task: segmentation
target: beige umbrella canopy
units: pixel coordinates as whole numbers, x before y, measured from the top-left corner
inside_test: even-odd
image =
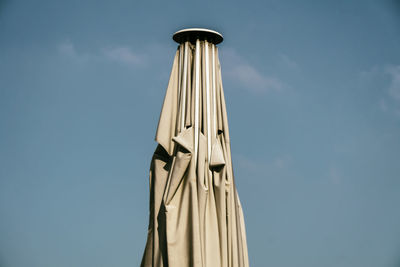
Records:
[[[222,34],[206,29],[185,29],[174,34],[173,39],[180,44],[176,53],[155,139],[158,143],[152,159],[150,170],[150,215],[147,241],[141,267],[249,267],[243,213],[235,185],[231,160],[230,143],[226,108],[222,84],[217,44],[222,42]]]

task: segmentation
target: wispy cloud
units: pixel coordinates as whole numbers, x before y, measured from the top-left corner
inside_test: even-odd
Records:
[[[383,97],[381,100],[380,98],[379,104],[379,108],[383,111],[385,112],[388,111],[388,107],[385,99]]]
[[[390,75],[391,79],[390,84],[388,90],[390,96],[397,101],[400,101],[400,65],[396,66],[388,66],[386,69],[386,73]]]
[[[80,63],[84,63],[88,61],[90,56],[89,54],[85,53],[78,53],[78,52],[75,46],[70,40],[67,40],[62,42],[57,46],[58,51],[61,55],[73,60],[76,62]]]
[[[390,76],[389,77],[390,81],[389,85],[387,89],[387,93],[389,98],[387,102],[391,103],[390,108],[397,117],[400,117],[400,65],[395,66],[391,65],[390,65],[385,68],[385,73]]]
[[[339,172],[338,168],[336,167],[331,166],[329,170],[328,175],[329,179],[333,184],[338,185],[342,183],[342,177]]]
[[[65,55],[70,56],[76,56],[76,51],[74,46],[71,41],[66,41],[64,42],[59,44],[58,47],[59,52]]]
[[[66,40],[57,45],[57,49],[59,53],[63,56],[68,58],[78,63],[86,63],[90,61],[100,60],[104,60],[116,62],[130,66],[141,67],[147,65],[147,56],[145,52],[141,52],[141,53],[133,51],[133,49],[128,46],[124,45],[120,45],[109,47],[101,48],[89,52],[87,51],[84,52],[78,51],[76,46],[71,40]]]
[[[287,68],[292,69],[294,70],[299,68],[298,64],[292,59],[287,55],[282,53],[280,54],[279,55],[279,63],[283,66]]]
[[[103,53],[105,57],[111,60],[122,63],[137,66],[142,66],[146,64],[146,56],[142,53],[137,53],[133,51],[130,47],[126,46],[117,46],[115,47],[103,49]]]
[[[248,62],[242,57],[233,49],[225,48],[223,54],[221,55],[223,63],[223,70],[226,75],[226,78],[238,83],[245,89],[250,91],[254,93],[262,93],[272,91],[281,91],[285,87],[284,83],[277,78],[271,75],[266,74],[255,67]]]
[[[382,72],[381,68],[378,68],[378,66],[373,66],[373,67],[367,70],[363,70],[359,72],[359,80],[366,83],[370,83],[372,81],[377,78],[378,75]]]
[[[275,91],[280,91],[283,87],[283,83],[276,78],[267,76],[260,73],[257,69],[252,66],[248,64],[238,64],[230,68],[232,69],[228,69],[228,73],[231,77],[235,79],[241,83],[247,88],[252,91],[256,92]]]
[[[373,86],[380,89],[380,96],[377,100],[377,105],[381,111],[390,113],[400,117],[400,65],[388,65],[384,66],[375,66],[370,69],[371,70],[361,71],[359,76],[362,86]]]
[[[234,157],[236,163],[237,163],[236,167],[243,169],[250,173],[263,176],[267,174],[269,175],[271,174],[275,175],[283,171],[287,171],[291,168],[292,157],[288,155],[281,155],[274,158],[268,160],[266,159],[253,158],[253,157],[246,155],[239,154],[235,154]]]

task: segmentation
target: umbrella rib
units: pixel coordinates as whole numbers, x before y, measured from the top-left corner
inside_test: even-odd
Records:
[[[206,76],[206,94],[207,108],[206,113],[207,111],[207,140],[208,162],[210,162],[211,152],[211,138],[210,119],[210,88],[209,69],[209,60],[208,43],[209,42],[205,41],[205,56]]]
[[[194,147],[195,153],[195,165],[197,165],[198,148],[199,136],[199,83],[200,69],[199,65],[200,61],[200,42],[198,38],[196,41],[196,51],[195,72],[196,76],[195,85],[195,126],[195,149]]]
[[[216,82],[215,75],[216,75],[215,68],[215,52],[216,46],[214,45],[212,45],[212,79],[213,99],[213,122],[214,120],[213,136],[216,137],[217,122],[216,115]]]
[[[179,110],[177,113],[177,122],[179,123],[179,119],[183,119],[181,118],[179,118],[180,113],[181,113],[180,109],[182,108],[181,100],[182,88],[182,53],[183,47],[181,44],[179,47],[179,52],[178,71],[178,92],[177,96],[178,110]],[[183,129],[179,128],[179,124],[178,123],[177,126],[175,130],[175,134],[180,132]]]
[[[187,62],[188,44],[189,43],[185,42],[184,47],[184,57],[183,76],[183,86],[182,91],[183,89],[182,96],[182,105],[181,124],[181,131],[184,130],[185,122],[186,103],[186,95],[187,77]]]

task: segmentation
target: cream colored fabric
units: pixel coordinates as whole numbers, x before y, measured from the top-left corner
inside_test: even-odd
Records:
[[[181,44],[176,53],[156,135],[157,147],[152,159],[150,171],[150,215],[147,242],[141,265],[147,267],[249,267],[243,213],[235,185],[232,167],[227,116],[222,84],[220,68],[216,46],[205,41],[198,41],[196,45],[189,43]]]

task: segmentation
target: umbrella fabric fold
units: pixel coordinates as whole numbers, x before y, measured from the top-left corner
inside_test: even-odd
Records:
[[[158,143],[151,162],[150,173],[150,212],[147,242],[141,264],[142,267],[249,267],[243,212],[235,185],[232,166],[227,115],[217,47],[213,44],[203,40],[197,40],[195,45],[189,42],[182,43],[176,52],[155,138]]]

